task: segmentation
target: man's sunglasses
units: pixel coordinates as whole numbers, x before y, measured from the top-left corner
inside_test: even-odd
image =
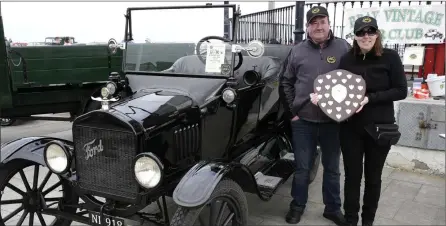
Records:
[[[362,37],[366,35],[364,34],[368,34],[369,36],[373,36],[377,34],[377,30],[375,29],[363,29],[365,30],[361,30],[355,33],[355,35],[358,37]]]

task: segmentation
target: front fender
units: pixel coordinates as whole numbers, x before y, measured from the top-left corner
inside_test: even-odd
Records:
[[[50,137],[27,137],[23,138],[20,138],[16,140],[5,143],[1,145],[0,156],[0,162],[4,164],[16,159],[23,159],[38,163],[44,166],[46,166],[43,156],[43,150],[46,144],[51,141],[56,140],[60,141],[64,143],[69,146],[73,146],[73,143],[70,141],[62,139]]]
[[[231,164],[212,162],[201,161],[189,170],[183,177],[175,189],[172,196],[175,203],[181,206],[188,207],[197,207],[203,205],[211,196],[218,183],[225,177],[230,178],[239,184],[245,192],[257,193],[260,196],[255,179],[249,169],[240,164]]]

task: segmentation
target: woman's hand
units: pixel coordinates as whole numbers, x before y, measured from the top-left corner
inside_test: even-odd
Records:
[[[363,106],[369,102],[369,100],[367,96],[366,95],[360,104],[360,108],[355,112],[358,113],[362,110]]]
[[[317,105],[318,101],[319,101],[318,94],[316,93],[311,93],[310,96],[311,102],[315,105]]]

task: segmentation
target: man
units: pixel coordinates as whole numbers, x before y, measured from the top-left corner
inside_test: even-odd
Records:
[[[285,98],[291,119],[292,141],[297,167],[293,181],[291,194],[293,198],[289,211],[286,216],[286,221],[291,224],[300,223],[301,216],[304,212],[308,198],[309,174],[317,148],[319,142],[322,154],[322,162],[324,170],[322,190],[325,207],[323,216],[339,225],[344,225],[345,221],[341,211],[339,162],[340,158],[339,124],[335,122],[325,115],[319,107],[311,103],[310,94],[314,93],[313,82],[317,76],[337,69],[341,56],[349,50],[350,46],[344,39],[335,38],[330,28],[329,15],[325,7],[317,6],[310,9],[307,13],[307,39],[294,46],[289,56],[287,68],[283,76],[282,84]]]

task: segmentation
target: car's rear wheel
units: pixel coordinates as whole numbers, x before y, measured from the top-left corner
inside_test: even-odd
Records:
[[[184,226],[201,225],[205,226],[210,225],[218,226],[223,225],[242,226],[247,225],[248,213],[248,206],[245,194],[237,183],[228,179],[223,179],[216,187],[207,203],[203,206],[198,208],[190,208],[179,206],[171,221],[171,226]]]
[[[1,120],[1,126],[10,126],[16,121],[15,119],[7,118],[0,118]]]
[[[52,173],[47,168],[32,162],[24,160],[16,160],[5,164],[0,164],[0,207],[0,226],[11,225],[41,225],[70,226],[72,221],[52,216],[45,215],[40,211],[46,206],[57,210],[59,201],[70,204],[77,204],[78,198],[67,183],[56,175]],[[76,208],[71,207],[69,208],[64,208],[64,211],[75,213]],[[40,171],[48,171],[44,176],[39,176]]]

